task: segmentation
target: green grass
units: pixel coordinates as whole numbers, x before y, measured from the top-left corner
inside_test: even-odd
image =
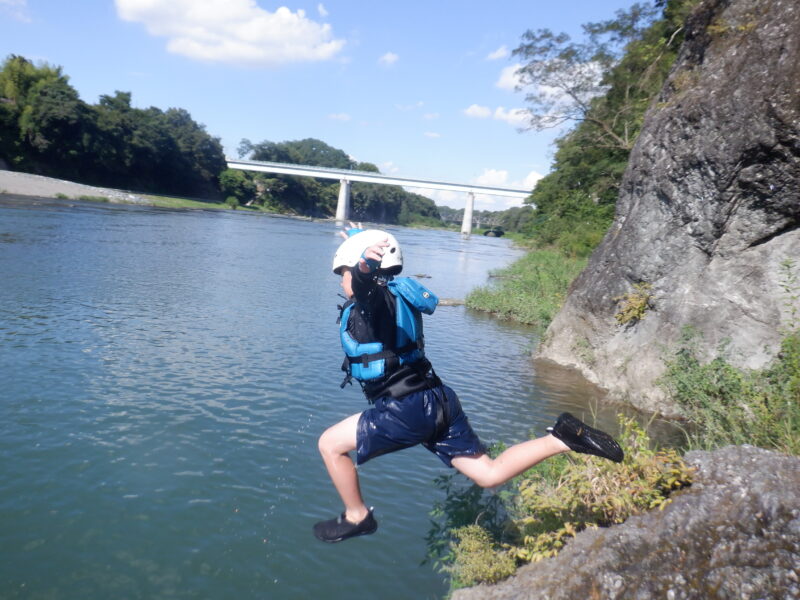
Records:
[[[724,346],[715,359],[705,362],[699,359],[699,335],[692,327],[685,328],[677,350],[666,361],[667,369],[660,383],[679,405],[689,421],[687,435],[690,447],[709,449],[731,444],[748,444],[800,456],[800,277],[795,260],[787,259],[781,263],[783,299],[786,321],[780,330],[783,336],[778,353],[770,365],[760,370],[743,369],[732,366],[727,359]]]
[[[530,252],[508,267],[493,274],[496,279],[496,285],[479,287],[471,292],[466,299],[466,307],[492,313],[502,318],[511,319],[545,328],[563,304],[570,284],[586,265],[586,258],[569,258],[557,251],[546,249],[530,250]]]
[[[692,330],[687,330],[679,348],[667,362],[667,369],[661,383],[681,408],[689,423],[686,434],[691,448],[711,449],[731,444],[748,444],[800,456],[800,330],[787,333],[776,358],[770,366],[761,370],[740,369],[731,365],[723,353],[709,362],[703,362],[698,357],[696,337]]]
[[[215,209],[226,210],[230,208],[227,205],[221,202],[194,200],[185,198],[164,196],[148,195],[143,195],[142,198],[146,199],[150,205],[157,207],[166,208],[208,209]]]
[[[233,208],[229,203],[221,201],[205,200],[199,200],[177,197],[149,195],[142,195],[141,197],[147,200],[149,205],[162,208],[183,209],[226,210],[232,210]],[[278,212],[268,207],[237,205],[234,210],[256,213],[267,213],[272,214]]]

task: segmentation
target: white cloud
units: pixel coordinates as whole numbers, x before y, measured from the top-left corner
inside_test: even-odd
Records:
[[[493,114],[490,108],[482,106],[475,104],[473,104],[463,111],[467,116],[475,118],[488,118]]]
[[[379,58],[378,62],[385,66],[391,66],[399,60],[399,56],[392,52],[387,52]]]
[[[344,121],[349,121],[351,120],[351,116],[349,114],[345,113],[335,113],[328,115],[328,118],[333,120]]]
[[[527,123],[529,119],[529,110],[519,108],[507,109],[504,107],[498,107],[493,111],[488,107],[473,104],[462,112],[469,117],[476,118],[491,118],[505,122],[516,127],[524,127]]]
[[[403,188],[407,191],[414,193],[420,194],[431,199],[438,206],[446,206],[457,209],[464,208],[466,202],[467,194],[462,192],[458,192],[447,190],[434,190],[422,188]]]
[[[329,12],[328,11],[322,3],[317,4],[317,8],[319,15],[323,18],[325,18],[329,16]]]
[[[399,167],[391,161],[386,161],[380,165],[381,172],[385,174],[394,174],[399,171]]]
[[[515,64],[502,69],[499,78],[495,84],[498,88],[511,91],[515,91],[522,83],[518,74],[521,64]]]
[[[509,174],[507,170],[487,168],[475,179],[474,184],[480,185],[532,191],[536,184],[544,175],[532,170],[522,181],[516,180],[509,181]],[[499,211],[518,206],[522,206],[524,199],[501,196],[493,196],[485,194],[476,194],[475,210],[488,210]]]
[[[508,57],[509,53],[508,49],[505,45],[499,46],[499,48],[487,55],[487,60],[496,60]]]
[[[0,0],[0,12],[6,13],[14,20],[22,22],[32,22],[28,12],[27,0]]]
[[[395,108],[401,111],[406,112],[418,109],[424,106],[424,101],[417,101],[416,103],[404,105],[402,104],[395,104]]]
[[[504,107],[497,107],[493,115],[494,119],[504,121],[513,126],[518,127],[524,127],[529,119],[529,111],[525,109],[518,109],[520,108],[506,110]]]
[[[331,27],[308,19],[303,9],[294,13],[284,6],[271,13],[258,7],[254,0],[206,0],[199,2],[192,0],[115,0],[118,15],[122,20],[142,23],[151,35],[167,38],[167,48],[169,52],[204,61],[256,66],[274,66],[294,62],[327,60],[332,58],[344,47],[345,41],[333,38]]]
[[[528,189],[533,190],[538,182],[540,180],[545,176],[535,171],[531,171],[525,178],[522,183],[521,189]]]
[[[424,135],[425,136],[429,138],[433,138],[433,139],[442,137],[441,136],[441,134],[433,132],[425,132]]]
[[[439,113],[427,113],[423,115],[423,119],[428,120],[434,120],[439,118]]]
[[[477,177],[475,183],[479,185],[499,187],[507,187],[506,183],[508,178],[508,171],[504,170],[490,169],[486,168],[482,174]]]

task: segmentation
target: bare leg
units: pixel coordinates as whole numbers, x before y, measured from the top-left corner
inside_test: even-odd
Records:
[[[356,449],[356,437],[357,425],[361,412],[347,418],[326,430],[319,439],[319,449],[331,479],[345,506],[345,518],[352,523],[359,523],[367,516],[368,511],[361,494],[357,472],[354,464],[348,453]]]
[[[543,437],[521,443],[508,448],[495,459],[491,459],[488,455],[474,456],[461,456],[453,458],[452,465],[462,473],[484,488],[497,486],[520,474],[529,468],[550,457],[570,450],[565,444],[550,434]]]

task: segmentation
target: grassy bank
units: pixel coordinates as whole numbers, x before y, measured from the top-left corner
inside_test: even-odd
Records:
[[[492,274],[495,281],[494,285],[480,287],[471,292],[466,299],[466,305],[470,308],[492,313],[502,318],[515,320],[544,328],[548,325],[563,303],[570,283],[583,269],[587,262],[585,258],[570,258],[557,251],[548,249],[534,249],[508,267]]]

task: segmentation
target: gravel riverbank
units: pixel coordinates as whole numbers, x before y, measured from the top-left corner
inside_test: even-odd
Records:
[[[91,186],[64,180],[24,173],[0,170],[0,194],[6,194],[50,198],[55,198],[61,195],[74,199],[78,199],[82,196],[103,197],[114,203],[151,203],[145,197],[127,191]]]

